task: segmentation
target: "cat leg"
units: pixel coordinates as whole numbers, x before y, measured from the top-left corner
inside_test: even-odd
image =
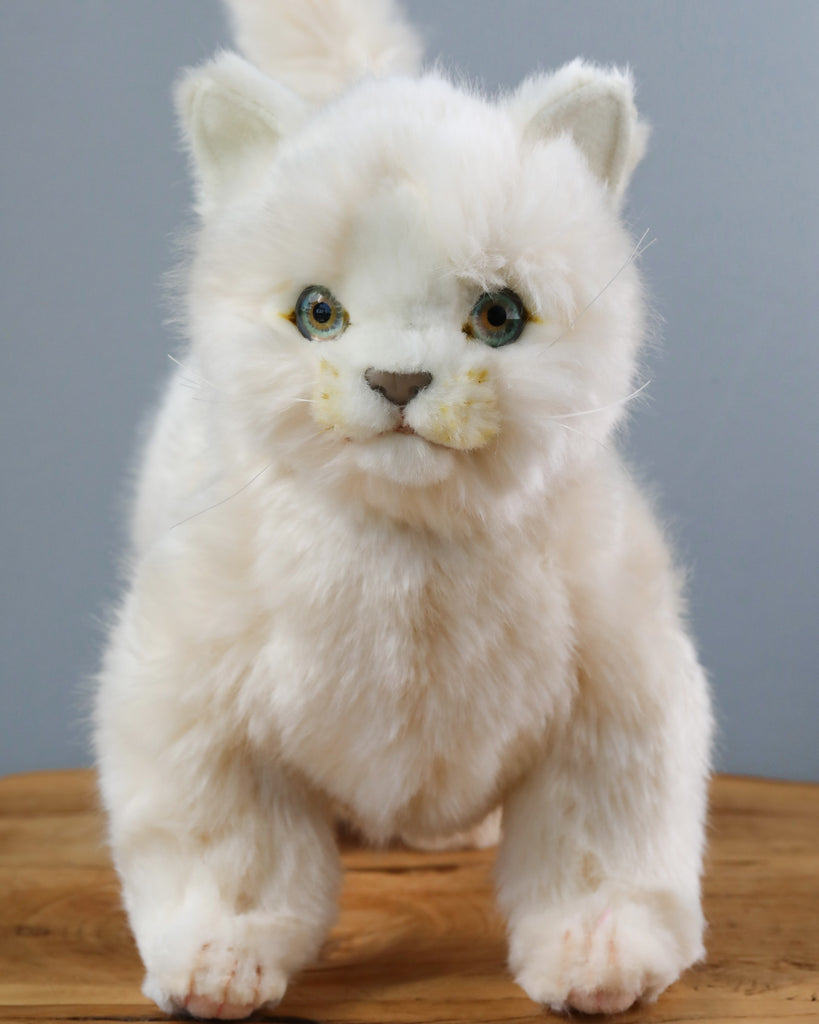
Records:
[[[282,998],[289,976],[314,958],[335,916],[340,869],[330,810],[325,801],[275,759],[275,749],[263,760],[252,753],[246,729],[261,714],[242,707],[242,663],[235,645],[222,650],[180,641],[181,629],[168,630],[171,614],[154,615],[155,602],[140,605],[134,600],[123,616],[108,652],[97,701],[96,744],[101,789],[109,820],[110,843],[130,921],[146,970],[144,990],[165,1012],[185,1011],[200,1018],[238,1018]]]
[[[196,1017],[229,1019],[247,1016],[258,1007],[280,1001],[290,975],[314,958],[335,915],[339,868],[330,816],[322,805],[298,783],[279,772],[258,773],[238,755],[210,749],[208,763],[175,774],[166,760],[144,765],[130,786],[110,763],[103,784],[111,822],[111,844],[130,920],[146,970],[144,992],[166,1012],[185,1011]],[[134,762],[128,766],[128,775],[134,777]]]
[[[578,674],[578,690],[570,721],[553,731],[541,760],[509,796],[504,805],[504,833],[498,863],[499,898],[509,923],[510,963],[518,981],[531,998],[557,1011],[573,1009],[588,1013],[619,1013],[640,999],[653,1000],[703,953],[699,883],[705,814],[710,715],[704,679],[689,642],[679,629],[658,624],[642,652],[636,642],[631,659],[619,662],[617,650],[599,648]],[[651,668],[665,671],[665,678],[653,688],[648,673]]]

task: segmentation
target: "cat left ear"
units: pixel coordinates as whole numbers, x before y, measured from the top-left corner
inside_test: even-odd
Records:
[[[606,70],[576,59],[552,75],[531,79],[523,84],[511,104],[524,118],[524,138],[535,141],[567,133],[583,153],[593,174],[605,185],[615,200],[620,200],[637,165],[644,154],[649,132],[647,127],[639,118],[634,102],[634,85],[630,73],[616,69]]]
[[[198,186],[199,210],[204,216],[253,183],[270,165],[282,137],[292,131],[304,113],[304,101],[289,89],[275,82],[238,55],[226,52],[203,66],[190,70],[179,83],[176,90],[177,107],[191,154]]]

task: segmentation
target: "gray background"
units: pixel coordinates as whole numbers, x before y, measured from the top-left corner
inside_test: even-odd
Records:
[[[642,260],[663,325],[663,346],[650,357],[650,399],[636,413],[628,444],[631,459],[656,486],[682,558],[691,569],[691,616],[715,690],[721,730],[717,758],[721,770],[819,780],[816,613],[817,609],[817,275],[819,3],[740,0],[636,0],[614,4],[576,0],[416,0],[409,5],[434,57],[438,55],[491,86],[513,84],[530,71],[560,64],[576,55],[634,66],[641,109],[655,127],[651,149],[633,184],[628,214],[638,235],[648,228],[658,240]],[[180,68],[209,54],[229,37],[215,0],[0,0],[0,389],[0,573],[0,773],[87,763],[84,684],[99,655],[102,616],[116,593],[124,488],[137,425],[154,397],[176,340],[163,322],[161,276],[173,263],[173,238],[188,218],[188,176],[176,137],[168,91]]]

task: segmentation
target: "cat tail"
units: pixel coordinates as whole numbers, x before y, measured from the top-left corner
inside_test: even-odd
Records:
[[[232,25],[237,47],[257,67],[308,100],[324,102],[361,78],[417,72],[423,52],[420,39],[405,20],[396,0],[224,0]]]

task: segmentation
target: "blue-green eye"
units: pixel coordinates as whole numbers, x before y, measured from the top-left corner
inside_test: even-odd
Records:
[[[485,293],[477,300],[463,329],[466,334],[492,347],[501,347],[516,341],[520,336],[529,317],[521,299],[511,290],[505,289],[499,292]]]
[[[349,317],[345,309],[327,288],[315,284],[304,289],[298,299],[291,318],[303,336],[311,340],[329,340],[337,337],[345,331],[349,323]]]

